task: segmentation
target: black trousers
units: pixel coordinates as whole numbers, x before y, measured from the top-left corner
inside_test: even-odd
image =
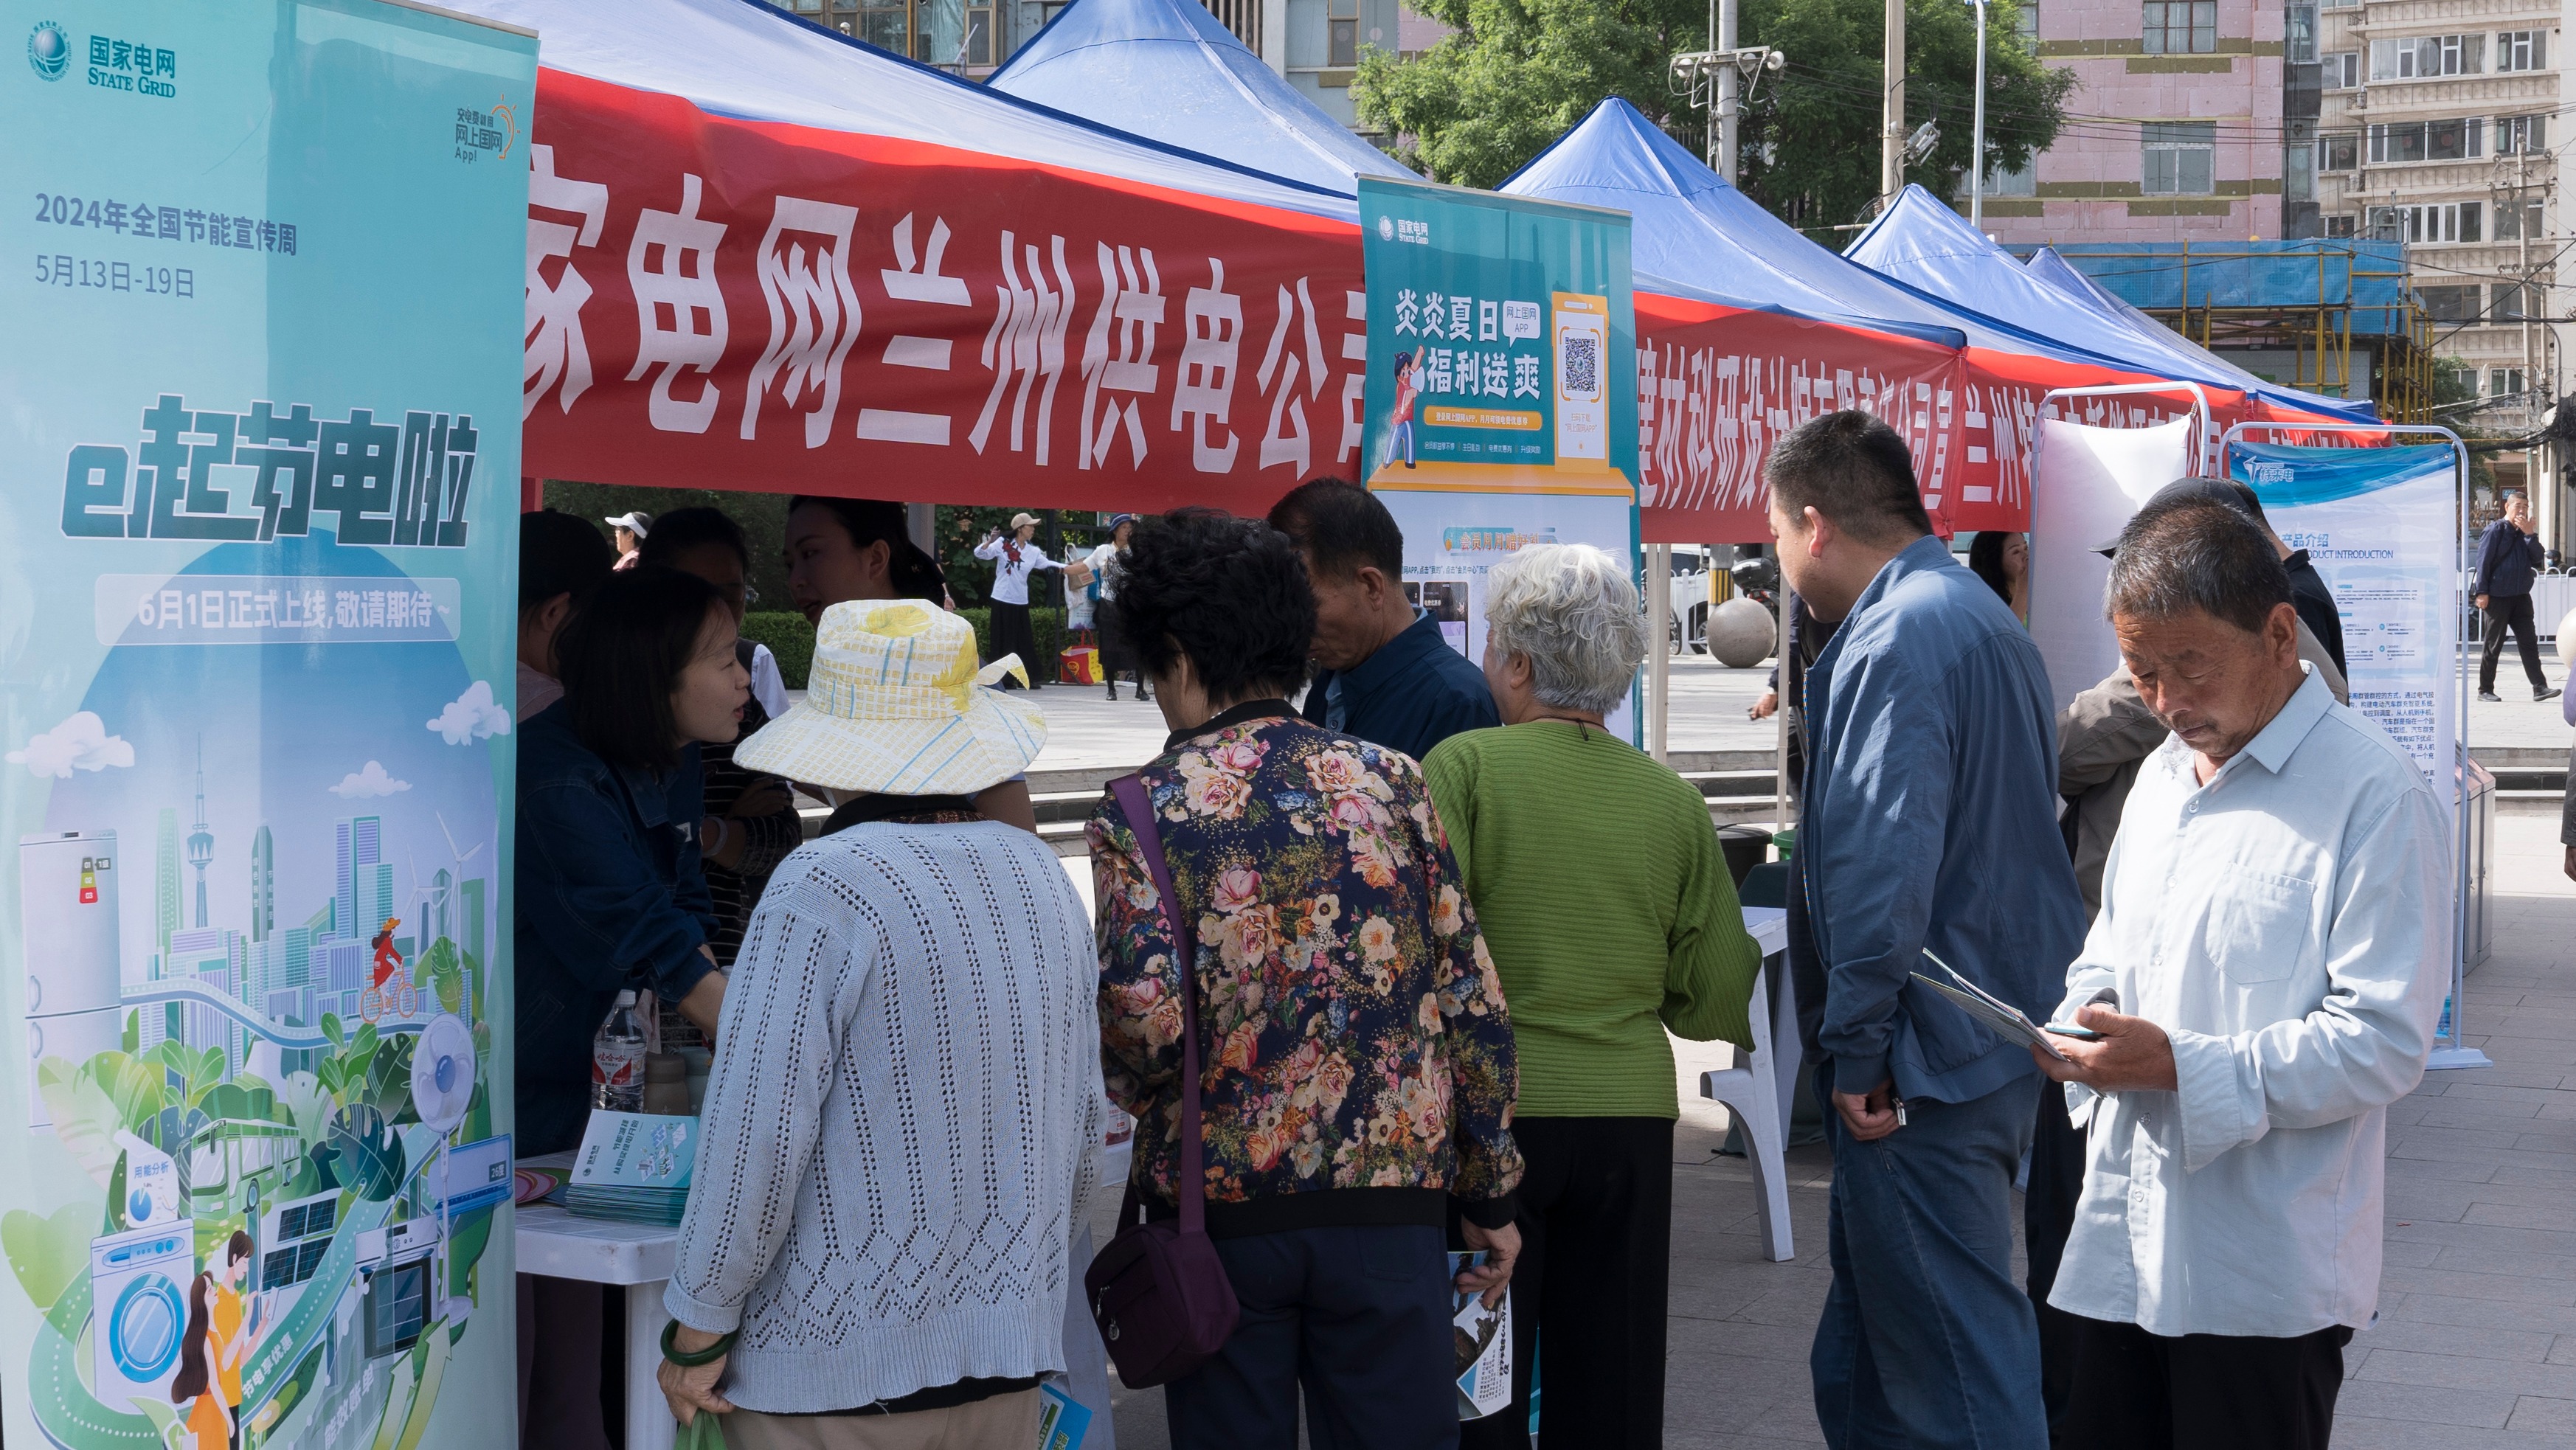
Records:
[[[1540,1376],[1543,1445],[1608,1450],[1651,1450],[1663,1442],[1674,1122],[1663,1118],[1516,1118],[1512,1130],[1526,1162],[1516,1221],[1523,1244],[1512,1282],[1514,1384],[1509,1407],[1461,1426],[1461,1450],[1526,1450],[1531,1370]]]
[[[1295,1450],[1302,1393],[1308,1443],[1315,1450],[1448,1450],[1458,1433],[1450,1282],[1440,1228],[1423,1226],[1314,1227],[1215,1240],[1215,1247],[1239,1300],[1238,1326],[1216,1357],[1164,1389],[1170,1441],[1175,1450]]]
[[[2041,1391],[2054,1445],[2071,1445],[2065,1431],[2080,1327],[2089,1322],[2047,1304],[2082,1194],[2086,1172],[2086,1136],[2069,1122],[2063,1091],[2053,1084],[2042,1084],[2024,1202],[2024,1224],[2028,1263],[2026,1288],[2036,1314],[2040,1341]]]
[[[2074,1396],[2067,1419],[2066,1443],[2104,1450],[2325,1450],[2329,1446],[2350,1327],[2334,1326],[2294,1338],[2203,1335],[2155,1336],[2132,1324],[2078,1318]]]
[[[2491,595],[2484,613],[2480,689],[2492,692],[2507,630],[2514,633],[2522,665],[2535,693],[2547,688],[2547,679],[2540,660],[2533,603],[2530,593],[2511,595]]]
[[[1054,675],[1056,661],[1040,659],[1027,603],[1015,604],[995,600],[990,603],[991,632],[995,659],[1016,653],[1028,676],[1030,688],[1039,688]],[[1017,688],[1016,682],[1005,675],[1001,688]]]

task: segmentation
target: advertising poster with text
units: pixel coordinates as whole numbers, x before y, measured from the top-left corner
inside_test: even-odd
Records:
[[[1359,188],[1371,348],[1364,394],[1364,480],[1382,497],[1405,534],[1407,586],[1469,659],[1481,659],[1484,644],[1484,576],[1496,565],[1530,543],[1587,543],[1636,565],[1637,394],[1629,219],[1626,213],[1363,176]],[[1608,721],[1611,731],[1635,739],[1634,701]]]
[[[0,232],[0,306],[15,344],[0,357],[0,847],[0,999],[17,1027],[0,1044],[0,1437],[11,1445],[120,1450],[507,1445],[515,1435],[507,943],[521,316],[534,36],[371,0],[205,5],[0,0],[14,47],[0,97],[26,182]]]
[[[2453,763],[2460,695],[2451,642],[2458,617],[2456,556],[2458,520],[2457,452],[2448,444],[2369,448],[2316,448],[2234,442],[2227,449],[2232,475],[2254,488],[2273,527],[2292,549],[2303,549],[2335,595],[2343,634],[2352,704],[2377,723],[2425,772],[2438,798],[2449,804],[2456,793]]]

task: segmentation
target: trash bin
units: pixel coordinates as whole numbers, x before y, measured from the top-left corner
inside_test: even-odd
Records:
[[[1772,842],[1770,833],[1760,827],[1745,825],[1729,825],[1719,829],[1717,834],[1733,884],[1741,889],[1749,871],[1766,862]]]

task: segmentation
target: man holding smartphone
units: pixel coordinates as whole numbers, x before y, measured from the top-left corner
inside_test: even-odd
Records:
[[[2439,807],[2415,763],[2299,660],[2289,579],[2264,534],[2226,504],[2191,498],[2150,502],[2120,536],[2105,605],[2138,696],[2174,733],[2139,769],[2104,870],[2101,907],[2056,1013],[2099,1035],[2057,1040],[2063,1060],[2032,1052],[2042,1071],[2065,1084],[2072,1118],[2089,1129],[2086,1183],[2048,1303],[2079,1318],[2067,1442],[2096,1447],[2327,1446],[2348,1338],[2373,1315],[2381,1265],[2386,1105],[2419,1083],[2447,982],[2449,852]]]

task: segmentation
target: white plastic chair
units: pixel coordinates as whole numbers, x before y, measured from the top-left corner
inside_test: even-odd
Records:
[[[1733,1068],[1703,1072],[1700,1087],[1702,1097],[1724,1103],[1735,1116],[1761,1189],[1759,1209],[1766,1254],[1775,1263],[1795,1258],[1786,1181],[1785,1140],[1796,1054],[1773,1052],[1776,1033],[1795,1034],[1794,996],[1784,978],[1776,994],[1770,989],[1775,967],[1785,969],[1785,961],[1774,956],[1756,976],[1750,1015],[1754,1050]]]

